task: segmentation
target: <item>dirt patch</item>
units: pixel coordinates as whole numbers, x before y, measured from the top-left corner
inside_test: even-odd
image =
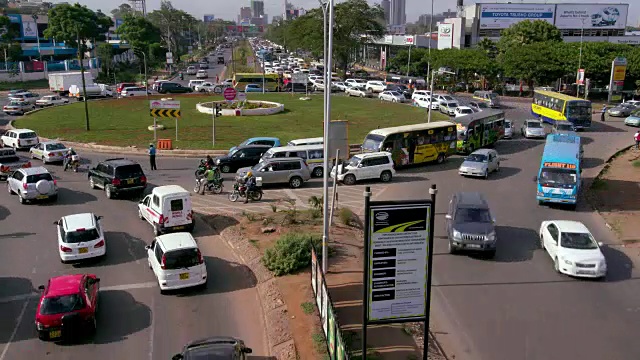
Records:
[[[629,244],[634,243],[640,243],[640,204],[638,200],[640,196],[640,151],[632,148],[615,157],[606,165],[601,173],[593,182],[587,194],[588,199],[594,208],[598,210],[610,228],[614,231],[621,242]]]

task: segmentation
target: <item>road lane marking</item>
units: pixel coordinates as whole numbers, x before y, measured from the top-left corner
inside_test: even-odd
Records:
[[[23,318],[27,307],[29,303],[29,299],[27,299],[24,303],[20,313],[18,317],[12,333],[10,337],[7,341],[1,354],[0,355],[0,360],[4,360],[5,357],[8,351],[11,344],[15,338],[16,335]]]
[[[128,284],[101,287],[99,291],[122,291],[142,289],[153,288],[157,286],[157,282],[153,281],[148,282]],[[23,294],[16,295],[0,298],[0,304],[2,304],[17,301],[27,301],[32,298],[36,298],[40,296],[40,292],[35,292],[31,293]]]
[[[149,349],[149,360],[153,360],[154,341],[155,325],[154,317],[155,309],[155,297],[152,297],[151,302],[151,321],[150,328]]]

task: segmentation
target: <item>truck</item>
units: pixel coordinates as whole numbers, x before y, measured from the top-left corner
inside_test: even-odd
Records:
[[[111,97],[113,96],[113,92],[107,85],[103,84],[87,84],[86,87],[87,98],[98,98]],[[69,97],[74,97],[80,100],[84,100],[84,94],[83,90],[82,85],[71,85],[69,88]]]
[[[5,180],[15,171],[20,168],[27,168],[32,166],[29,160],[19,157],[16,152],[14,148],[0,148],[0,180]]]
[[[70,72],[68,73],[55,73],[49,74],[49,85],[50,91],[56,93],[65,94],[69,92],[69,87],[73,85],[82,86],[82,72]],[[91,72],[85,72],[84,75],[86,84],[89,85],[94,83],[93,76]]]

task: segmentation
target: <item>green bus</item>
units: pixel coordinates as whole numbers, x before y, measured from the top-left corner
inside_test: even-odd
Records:
[[[457,144],[457,152],[463,154],[467,154],[472,152],[477,149],[491,146],[504,137],[505,129],[505,114],[503,110],[486,109],[480,112],[458,117],[452,120],[456,123],[458,137]]]
[[[265,91],[274,92],[279,91],[281,86],[280,79],[278,74],[247,73],[235,73],[233,80],[234,88],[239,91],[244,91],[247,84],[256,84],[262,86],[264,82]]]

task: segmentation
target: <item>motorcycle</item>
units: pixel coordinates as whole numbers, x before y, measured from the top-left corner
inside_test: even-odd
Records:
[[[207,179],[201,177],[196,179],[196,183],[194,187],[194,193],[204,194],[206,190],[215,194],[220,194],[223,190],[224,187],[223,182],[224,180],[221,178],[210,183],[208,183]]]
[[[71,155],[71,159],[65,165],[63,169],[63,171],[66,171],[68,167],[69,168],[73,170],[73,171],[77,173],[78,171],[79,166],[80,162],[79,155]]]
[[[179,75],[180,80],[183,80],[184,78],[183,74],[181,72]]]
[[[202,159],[201,159],[199,164],[196,170],[195,171],[195,175],[196,179],[202,178],[207,169],[207,165],[206,160]]]
[[[228,197],[230,201],[235,202],[240,198],[249,197],[247,198],[256,201],[262,200],[263,193],[261,188],[256,186],[255,190],[249,191],[247,195],[247,189],[246,185],[235,182],[233,192],[229,193]]]

